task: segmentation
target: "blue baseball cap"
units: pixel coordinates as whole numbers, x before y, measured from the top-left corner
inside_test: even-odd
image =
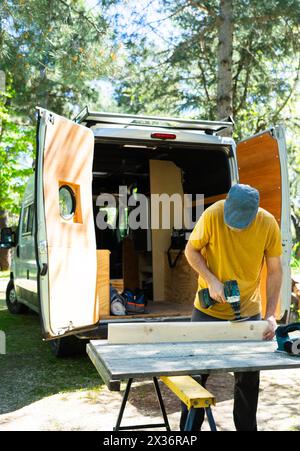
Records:
[[[259,192],[254,188],[248,185],[240,184],[236,184],[231,187],[228,193],[225,201],[224,210],[224,220],[227,225],[234,228],[243,229],[248,227],[252,223],[255,218],[258,211],[259,203]]]

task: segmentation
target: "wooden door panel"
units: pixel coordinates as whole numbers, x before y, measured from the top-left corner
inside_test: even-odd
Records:
[[[260,206],[272,213],[280,225],[281,219],[281,204],[282,194],[281,171],[279,155],[278,142],[269,132],[265,133],[239,143],[237,147],[237,158],[238,162],[240,183],[248,184],[258,189],[260,193]]]
[[[260,206],[274,215],[279,225],[281,224],[282,198],[282,183],[278,141],[269,131],[253,137],[238,144],[237,149],[237,156],[239,172],[239,181],[244,184],[248,184],[259,190],[260,194]],[[262,270],[260,287],[262,302],[262,312],[264,317],[266,310],[266,277],[267,273],[266,266],[264,262]],[[280,311],[281,307],[279,302],[277,309],[277,317],[280,317]]]
[[[49,304],[43,309],[47,316],[46,321],[46,332],[48,338],[53,338],[67,332],[86,329],[97,323],[99,319],[96,314],[97,310],[95,306],[96,298],[97,262],[96,251],[96,246],[92,202],[92,170],[94,146],[94,137],[90,130],[71,121],[51,113],[51,117],[46,120],[46,129],[43,156],[42,180],[44,199],[44,212],[46,236],[46,245],[48,257],[48,292],[47,297],[43,297]],[[60,215],[59,190],[64,185],[68,186],[72,192],[75,200],[75,213],[73,217],[67,220]]]

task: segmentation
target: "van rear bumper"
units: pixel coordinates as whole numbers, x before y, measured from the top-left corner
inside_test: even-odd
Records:
[[[98,326],[93,330],[76,335],[77,338],[82,339],[89,339],[87,340],[96,339],[107,339],[108,331],[108,324],[127,323],[131,323],[162,322],[177,322],[190,321],[192,316],[177,316],[175,317],[161,317],[159,318],[155,317],[153,318],[149,317],[145,318],[119,319],[115,318],[107,320],[103,320],[99,322]]]

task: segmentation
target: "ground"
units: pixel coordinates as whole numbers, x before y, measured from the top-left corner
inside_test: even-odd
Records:
[[[39,320],[37,315],[31,313],[19,316],[12,316],[6,310],[4,300],[4,292],[7,281],[0,277],[0,329],[5,331],[7,340],[7,354],[0,357],[0,430],[112,430],[117,416],[122,394],[118,392],[109,392],[103,384],[92,364],[87,357],[59,360],[52,356],[48,344],[42,342],[39,331]],[[300,431],[300,387],[299,380],[300,370],[262,371],[260,399],[258,413],[259,430],[272,431]],[[125,412],[124,424],[156,423],[161,421],[158,405],[155,398],[151,381],[134,384],[132,394]],[[233,374],[212,376],[207,388],[217,397],[217,405],[213,410],[218,429],[222,431],[234,430],[232,417],[233,395]],[[165,388],[161,388],[172,430],[178,430],[180,402]],[[203,429],[209,429],[206,422]]]

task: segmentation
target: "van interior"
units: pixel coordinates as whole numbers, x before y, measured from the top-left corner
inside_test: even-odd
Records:
[[[93,167],[93,207],[98,259],[98,290],[103,292],[104,283],[106,295],[100,299],[100,309],[101,319],[110,319],[110,301],[107,287],[109,283],[121,293],[125,289],[135,290],[139,287],[145,295],[146,305],[145,313],[131,316],[136,317],[190,317],[197,286],[197,275],[189,266],[183,253],[179,256],[175,267],[170,267],[168,256],[173,226],[171,213],[170,229],[148,229],[128,230],[126,218],[119,217],[118,200],[120,185],[128,187],[128,195],[135,192],[145,194],[150,201],[151,194],[166,193],[170,195],[176,193],[185,194],[204,194],[204,208],[225,197],[231,185],[231,179],[228,158],[230,149],[209,145],[174,143],[163,141],[153,141],[145,142],[118,140],[108,140],[96,138]],[[118,229],[108,228],[101,230],[97,227],[96,220],[100,209],[104,209],[107,222],[119,220]],[[100,207],[96,205],[97,197],[102,193],[112,193],[116,199],[116,208]],[[173,261],[181,250],[172,248],[169,252]],[[193,201],[193,217],[195,214],[196,201]]]

